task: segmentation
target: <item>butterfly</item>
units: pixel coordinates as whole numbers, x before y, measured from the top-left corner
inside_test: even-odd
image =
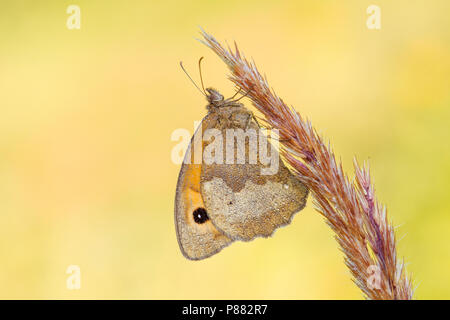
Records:
[[[182,254],[187,258],[193,260],[201,260],[216,254],[234,241],[249,241],[259,237],[269,237],[279,227],[290,223],[294,214],[304,208],[308,194],[308,189],[284,164],[277,151],[262,132],[261,127],[252,112],[234,97],[227,99],[214,88],[206,88],[203,92],[208,102],[207,113],[191,139],[178,178],[175,199],[175,225],[177,238]],[[270,148],[270,157],[266,155]]]

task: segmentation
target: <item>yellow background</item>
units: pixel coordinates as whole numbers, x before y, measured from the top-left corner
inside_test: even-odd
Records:
[[[352,158],[370,159],[377,196],[386,204],[399,236],[399,256],[404,256],[417,286],[416,299],[450,298],[450,153],[449,149],[450,93],[450,1],[438,1],[186,1],[73,1],[1,1],[0,25],[0,298],[90,298],[187,299],[243,298],[260,299],[360,299],[362,295],[351,280],[331,231],[311,206],[300,212],[289,226],[278,230],[272,238],[233,244],[214,257],[197,263],[184,259],[178,249],[173,222],[173,206],[179,166],[171,161],[171,150],[177,143],[169,138],[178,127],[193,130],[193,122],[204,117],[206,102],[178,67],[180,59],[196,80],[198,59],[205,55],[203,75],[207,85],[219,88],[226,97],[233,93],[224,64],[196,39],[200,25],[219,40],[237,41],[247,56],[253,57],[279,95],[310,120],[331,143],[351,175]],[[81,30],[70,30],[66,28],[67,6],[74,3],[81,7]],[[81,266],[81,290],[66,289],[66,270],[69,265]],[[372,3],[381,7],[381,30],[368,30],[366,8]]]

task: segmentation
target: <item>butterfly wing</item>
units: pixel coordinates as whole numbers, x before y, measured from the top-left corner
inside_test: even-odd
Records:
[[[177,237],[180,248],[185,257],[192,260],[198,260],[206,258],[218,252],[233,241],[225,235],[214,226],[209,218],[209,213],[206,209],[200,191],[201,164],[193,164],[193,161],[184,161],[179,174],[177,185],[175,201],[175,224]],[[185,156],[185,160],[190,158],[193,160],[191,153],[193,138],[188,148]]]
[[[268,237],[279,227],[290,223],[293,215],[305,206],[308,193],[308,188],[294,176],[283,163],[278,153],[278,171],[272,175],[262,175],[261,170],[262,166],[259,162],[255,164],[248,164],[250,150],[258,153],[258,147],[255,151],[249,144],[250,139],[245,140],[246,148],[246,164],[236,164],[236,157],[234,164],[217,164],[207,165],[203,164],[201,172],[201,193],[203,201],[208,209],[213,225],[231,239],[249,241],[259,236]],[[244,110],[240,113],[235,111],[232,115],[242,120],[242,115],[247,112],[250,116],[245,121],[234,121],[231,125],[234,129],[238,128],[247,129],[252,128],[258,130],[259,126],[253,118],[250,112]],[[226,137],[225,130],[230,128],[222,128],[222,136]],[[267,137],[261,137],[268,144]],[[235,144],[235,158],[236,156],[237,144]],[[228,143],[224,137],[224,144]]]

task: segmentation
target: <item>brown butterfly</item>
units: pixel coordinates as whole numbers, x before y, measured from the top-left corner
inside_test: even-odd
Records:
[[[293,215],[305,206],[308,193],[307,187],[296,178],[283,163],[276,149],[271,148],[270,159],[275,159],[278,165],[275,172],[268,174],[272,163],[269,164],[261,149],[264,144],[271,146],[266,136],[261,133],[261,128],[252,113],[242,104],[232,98],[226,99],[214,88],[203,90],[208,102],[206,115],[192,138],[186,153],[178,178],[175,200],[175,224],[178,241],[181,251],[186,258],[194,260],[204,259],[218,252],[236,240],[249,241],[257,237],[268,237],[279,227],[290,223]],[[236,144],[239,135],[235,133],[243,133],[245,139]]]

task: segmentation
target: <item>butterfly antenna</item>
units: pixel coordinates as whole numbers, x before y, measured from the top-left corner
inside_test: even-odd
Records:
[[[180,65],[182,69],[187,76],[194,85],[202,94],[206,96],[204,89],[202,90],[204,91],[202,91],[191,77],[185,69],[182,63],[182,61],[180,61]],[[202,83],[202,88],[203,86],[203,81]],[[201,62],[201,59],[200,60]]]

